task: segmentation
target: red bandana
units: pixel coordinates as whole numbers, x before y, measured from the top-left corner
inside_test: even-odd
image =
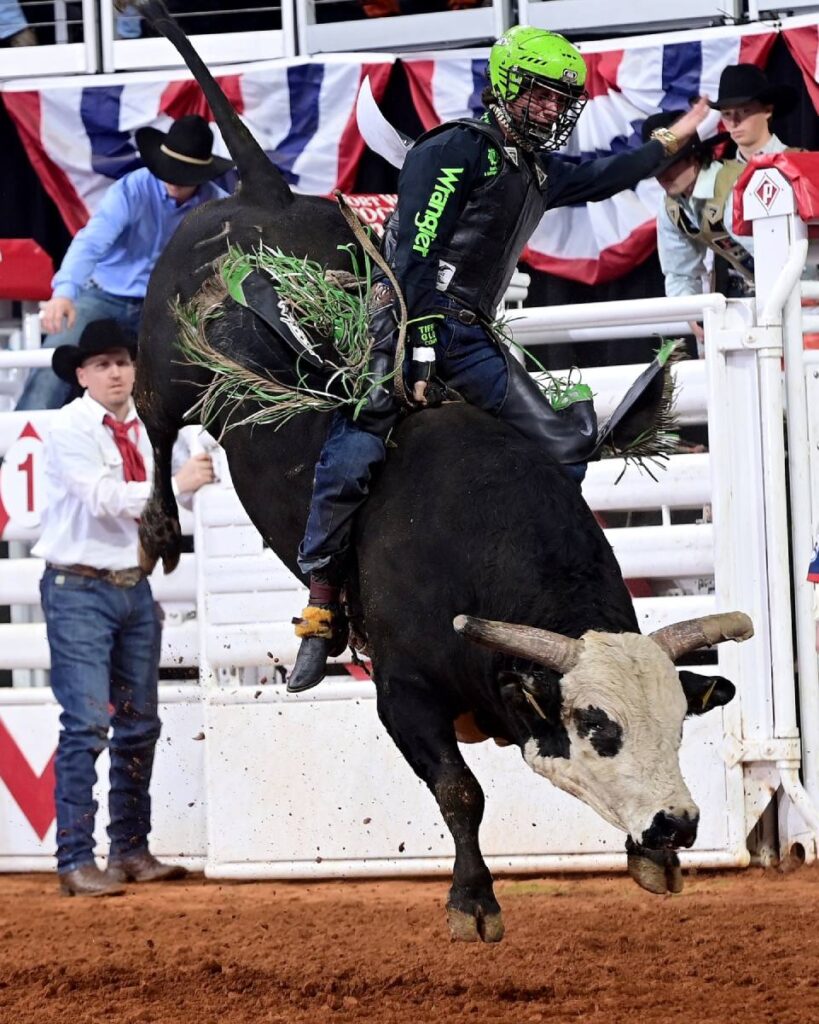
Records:
[[[133,429],[135,437],[138,437],[139,429],[139,420],[135,418],[127,422],[118,421],[112,415],[106,415],[103,420],[104,425],[111,429],[115,443],[122,457],[124,478],[126,482],[142,482],[146,480],[146,472],[143,457],[133,439],[128,435]]]

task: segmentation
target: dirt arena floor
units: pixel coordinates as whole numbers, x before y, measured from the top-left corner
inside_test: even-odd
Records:
[[[198,877],[161,886],[131,886],[126,896],[101,900],[59,898],[54,875],[0,876],[0,1021],[7,1024],[347,1024],[363,1021],[387,1024],[590,1022],[594,1024],[808,1024],[819,1021],[819,869],[811,866],[786,875],[764,870],[690,876],[681,896],[653,897],[623,876],[569,876],[499,881],[497,891],[505,912],[507,936],[498,946],[450,944],[442,908],[445,880],[330,883],[219,883]]]

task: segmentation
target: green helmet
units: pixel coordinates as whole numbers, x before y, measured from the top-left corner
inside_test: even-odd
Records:
[[[532,27],[513,26],[495,43],[490,52],[488,73],[493,97],[526,143],[536,149],[557,149],[566,142],[588,98],[585,91],[586,67],[580,52],[561,35]],[[561,97],[563,109],[551,125],[537,124],[529,117],[528,107],[511,112],[508,105],[526,97],[534,87],[547,88]]]

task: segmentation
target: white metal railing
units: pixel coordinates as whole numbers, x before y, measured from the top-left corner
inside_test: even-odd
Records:
[[[197,537],[196,555],[184,555],[179,569],[167,578],[159,568],[152,579],[159,602],[191,606],[197,602],[201,636],[199,646],[191,622],[170,615],[163,638],[162,666],[207,666],[209,670],[256,667],[267,660],[265,656],[272,649],[279,664],[292,664],[297,650],[289,620],[300,606],[304,588],[262,544],[230,486],[212,486],[196,497],[194,518],[181,509],[183,532]],[[620,458],[590,465],[584,489],[591,507],[601,511],[700,508],[708,503],[709,456],[675,456],[658,482],[631,469],[623,485],[614,487],[626,467]],[[679,578],[709,575],[713,572],[713,539],[710,525],[696,526],[653,526],[609,529],[608,535],[626,577]],[[43,624],[25,622],[0,627],[0,669],[48,668],[48,651]],[[0,605],[38,606],[42,561],[30,558],[12,558],[0,561]],[[591,368],[584,376],[595,391],[599,416],[607,417],[641,366]],[[675,370],[680,388],[680,408],[687,422],[703,422],[706,416],[705,372],[702,363],[682,363]],[[54,412],[11,412],[0,416],[0,456],[9,452],[28,424],[44,437]],[[34,460],[18,466],[18,458],[6,459],[6,479],[17,470],[32,474],[34,506],[41,507],[41,460],[34,445]],[[657,598],[641,607],[644,621],[663,624],[674,618],[674,598]],[[6,540],[33,543],[39,535],[38,526],[16,521],[13,514],[2,535]],[[50,358],[50,350],[1,354],[0,365],[16,361],[44,365]],[[221,479],[230,481],[223,454],[218,452]],[[699,607],[712,606],[713,600],[706,597]],[[196,429],[187,428],[188,442]]]
[[[293,56],[297,53],[293,0],[270,0],[263,5],[225,4],[223,11],[208,12],[217,30],[210,33],[199,33],[190,17],[183,14],[177,16],[180,23],[190,34],[191,41],[202,59],[209,65],[226,64]],[[175,48],[163,37],[142,34],[143,27],[137,17],[127,37],[118,29],[116,13],[112,3],[102,3],[100,31],[102,59],[101,71],[107,72],[180,66],[182,62]],[[236,31],[218,31],[221,14],[226,21],[248,14],[257,23],[252,30]]]
[[[727,19],[739,20],[743,12],[744,0],[678,0],[674,3],[650,4],[633,0],[518,0],[519,19],[521,23],[558,32],[606,34],[622,33],[626,31],[656,31],[679,27],[689,28],[698,25],[721,24]]]
[[[71,12],[79,5],[49,0],[24,0],[20,7],[38,41],[34,46],[8,47],[0,50],[0,79],[23,76],[81,73],[92,73],[98,70],[97,52],[99,35],[97,7],[96,0],[81,0],[80,17],[71,17]],[[79,41],[72,41],[73,36],[79,36]]]
[[[438,11],[363,18],[360,0],[247,0],[238,4],[224,4],[221,10],[176,13],[206,63],[217,65],[330,52],[397,51],[461,48],[492,42],[508,27],[514,16],[521,23],[573,34],[622,36],[636,31],[654,33],[683,28],[779,18],[782,11],[819,11],[818,0],[791,0],[778,6],[767,0],[681,0],[677,3],[647,5],[641,0],[520,0],[513,16],[510,0],[485,0],[481,6],[451,11],[443,0]],[[182,66],[182,61],[167,41],[148,32],[137,13],[116,11],[111,0],[23,0],[22,5],[39,37],[37,46],[4,48],[0,57],[0,79]],[[210,23],[203,31],[201,23],[204,16]]]
[[[309,694],[285,698],[282,686],[270,686],[278,658],[286,664],[296,647],[288,621],[304,593],[261,545],[229,487],[204,488],[197,500],[195,518],[196,555],[183,566],[195,574],[197,616],[176,628],[177,659],[197,658],[204,686],[183,691],[163,687],[163,721],[167,742],[159,752],[155,790],[159,811],[155,829],[157,850],[186,854],[214,877],[310,877],[320,875],[406,874],[447,871],[450,849],[437,824],[438,812],[379,730],[370,683],[337,680]],[[485,746],[464,752],[488,786],[488,810],[482,834],[489,861],[494,870],[602,869],[622,866],[621,839],[583,807]],[[721,715],[687,725],[683,767],[693,791],[713,813],[703,821],[698,849],[685,854],[686,863],[715,867],[747,863],[741,766],[725,766],[720,757]],[[633,505],[644,509],[666,501],[675,507],[699,506],[709,495],[710,455],[674,457],[658,485],[633,472],[615,489],[611,477],[623,468],[619,460],[591,466],[585,487],[590,502],[609,511]],[[626,572],[709,572],[713,567],[716,525],[615,529],[607,533]],[[11,829],[0,841],[0,863],[7,869],[49,868],[51,836],[38,841],[16,807],[5,806]],[[0,695],[0,715],[15,736],[56,736],[56,710],[37,693],[26,703],[24,690]],[[717,607],[715,596],[638,599],[634,606],[641,626],[648,631],[678,619],[709,613]],[[308,800],[317,768],[314,759],[329,752],[349,769],[323,781],[322,820],[332,822],[329,835],[320,835],[299,811]],[[635,369],[606,367],[586,372],[605,417],[634,374]],[[705,418],[705,365],[693,362],[676,368],[691,417]],[[0,584],[10,586],[9,596],[35,598],[36,569],[28,568],[26,582],[10,567]],[[30,626],[17,634],[29,657],[48,657],[42,627]],[[534,806],[537,819],[562,821],[560,843],[549,842],[547,828],[531,836]],[[395,837],[389,808],[399,807],[414,824],[408,834]],[[191,780],[196,781],[196,815],[161,816],[161,807],[192,807]],[[269,799],[269,782],[288,772],[287,798]],[[378,829],[356,832],[347,823],[368,815],[379,821]],[[352,771],[361,783],[352,794],[344,777]],[[48,755],[47,745],[32,763],[38,772]],[[582,314],[597,320],[593,308]]]
[[[439,12],[361,19],[361,8],[357,0],[349,0],[345,3],[332,3],[336,20],[324,21],[322,16],[328,5],[321,0],[295,0],[300,52],[309,55],[325,52],[380,50],[400,51],[450,47],[455,43],[461,47],[494,41],[511,23],[509,0],[492,0],[482,6],[461,10],[447,10],[443,1]],[[344,9],[350,10],[350,19],[344,20]]]

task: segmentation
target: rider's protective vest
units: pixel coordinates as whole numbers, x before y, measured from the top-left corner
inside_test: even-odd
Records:
[[[439,278],[449,278],[445,293],[467,308],[492,321],[513,274],[522,250],[544,213],[547,175],[533,157],[512,144],[494,124],[459,118],[434,128],[420,138],[425,139],[459,124],[482,134],[492,142],[501,157],[499,172],[471,192],[450,238],[438,251]],[[387,254],[394,249],[388,236],[397,230],[397,221],[394,217],[386,229],[383,251]]]
[[[679,231],[695,242],[705,245],[725,260],[748,281],[753,282],[753,256],[730,235],[724,224],[725,207],[727,199],[740,175],[747,165],[737,160],[725,161],[715,179],[713,196],[704,202],[700,227],[693,224],[679,201],[666,196],[665,205],[669,218]]]

